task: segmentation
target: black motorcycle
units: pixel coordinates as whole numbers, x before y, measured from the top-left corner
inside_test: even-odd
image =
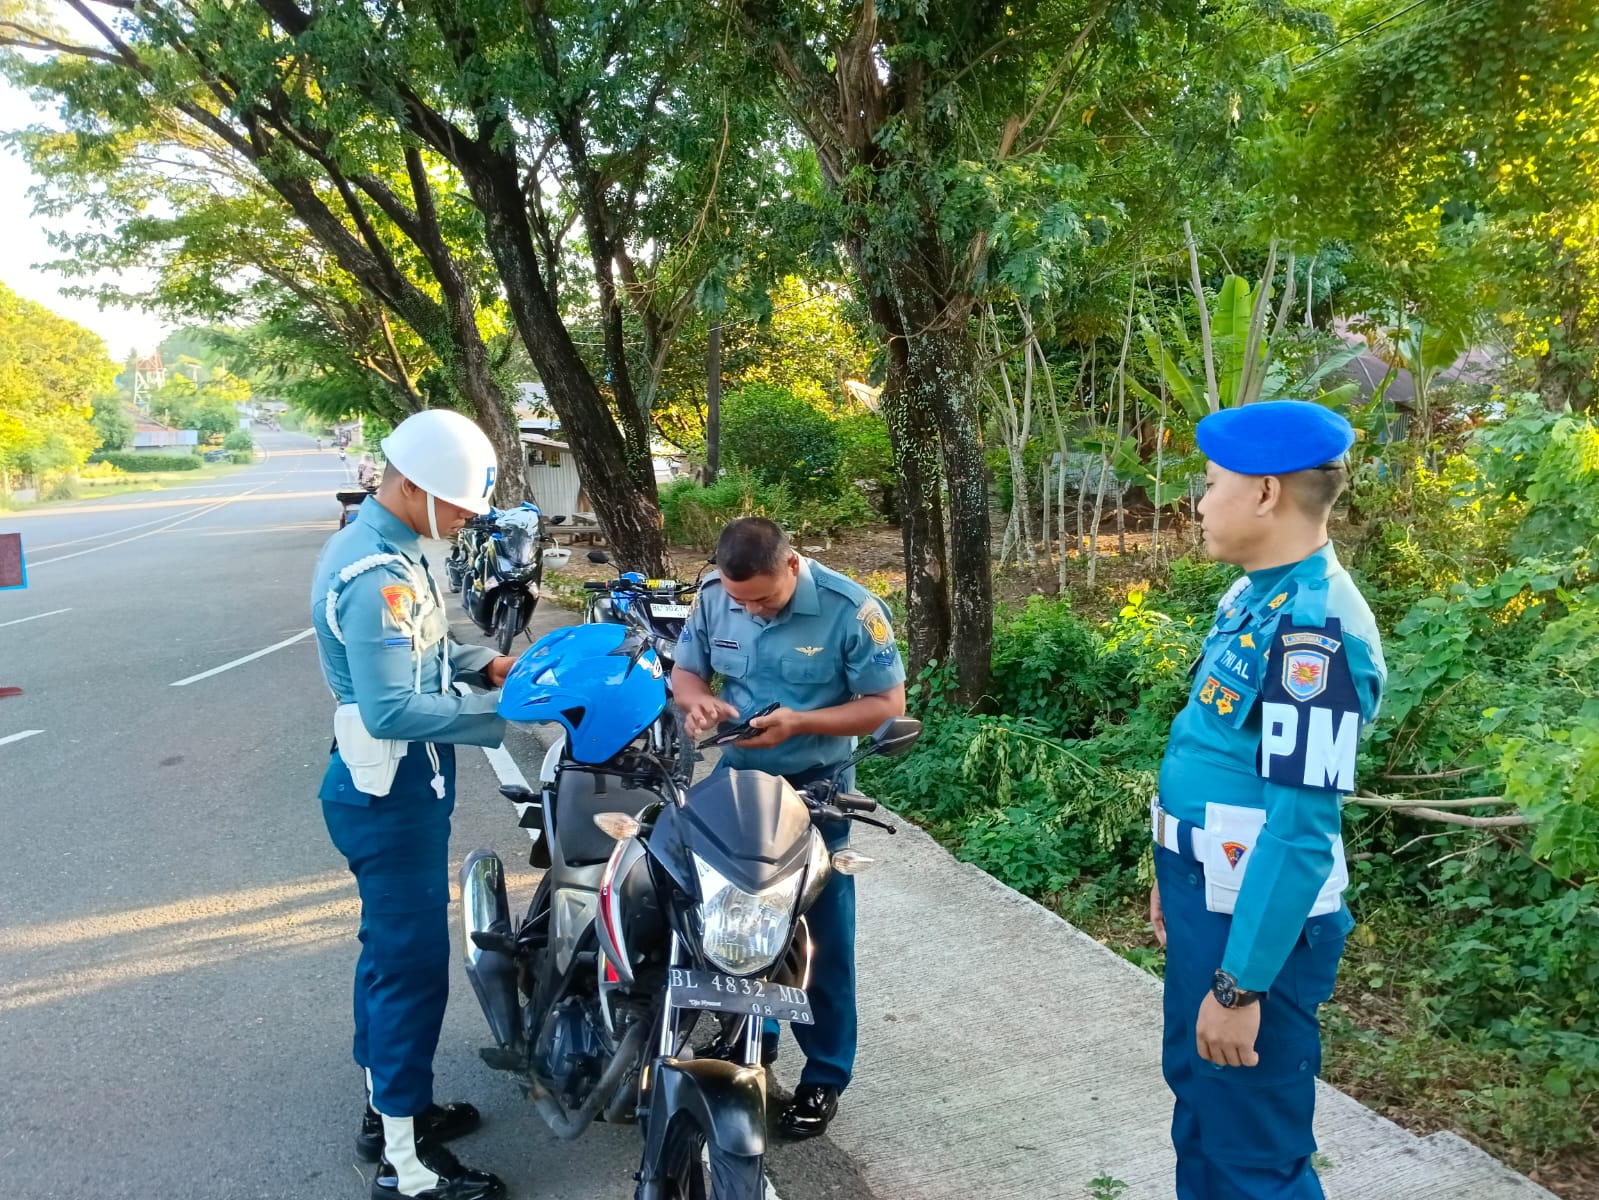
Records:
[[[457,536],[453,549],[444,563],[450,591],[462,593],[463,610],[481,630],[493,637],[500,654],[509,654],[517,636],[525,632],[539,598],[543,571],[543,536],[538,508],[528,504],[470,519]]]
[[[688,582],[672,579],[653,579],[636,572],[620,572],[615,580],[585,582],[584,588],[588,595],[584,611],[584,624],[599,622],[622,624],[641,631],[661,659],[668,676],[674,663],[675,647],[700,586],[700,578]],[[586,557],[595,565],[610,565],[610,559],[603,550],[591,550]]]
[[[764,1019],[812,1023],[808,987],[811,947],[804,915],[835,870],[854,874],[872,861],[848,849],[831,855],[814,823],[826,818],[860,820],[894,831],[864,815],[877,805],[866,796],[839,791],[838,775],[797,790],[782,778],[753,771],[723,770],[688,788],[682,767],[637,742],[597,768],[564,758],[542,795],[511,787],[500,789],[519,806],[522,827],[543,829],[531,862],[547,867],[523,921],[512,924],[502,861],[488,850],[473,851],[461,869],[467,969],[497,1044],[482,1053],[489,1065],[521,1075],[536,1109],[560,1139],[575,1138],[595,1120],[641,1123],[645,1144],[634,1200],[758,1200],[764,1194],[767,1076],[759,1052]],[[734,1061],[693,1058],[689,1040],[703,1011],[717,1016],[739,1052]],[[920,736],[920,722],[900,717],[885,723],[851,760],[904,753]]]

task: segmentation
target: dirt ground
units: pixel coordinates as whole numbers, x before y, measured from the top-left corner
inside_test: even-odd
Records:
[[[1160,555],[1151,555],[1153,536],[1145,514],[1129,513],[1125,532],[1121,537],[1109,522],[1101,530],[1093,582],[1088,579],[1089,556],[1086,537],[1080,551],[1073,551],[1069,534],[1065,581],[1069,591],[1087,607],[1099,598],[1119,604],[1128,587],[1148,579],[1166,557],[1182,555],[1195,544],[1190,526],[1167,519],[1162,528]],[[878,595],[904,590],[905,578],[902,534],[898,526],[874,525],[841,533],[825,540],[802,540],[798,546],[801,552],[857,580]],[[1034,557],[1017,566],[1014,552],[1006,564],[996,564],[993,575],[994,599],[1000,607],[1019,605],[1030,595],[1058,595],[1061,575],[1058,556],[1035,547]],[[614,576],[616,567],[589,563],[585,557],[593,545],[573,544],[571,561],[558,574],[568,581],[602,580]],[[676,577],[692,580],[706,558],[705,550],[673,544],[669,549]],[[1002,519],[992,530],[992,544],[997,550],[1004,534]],[[563,545],[571,544],[558,527],[552,530]]]

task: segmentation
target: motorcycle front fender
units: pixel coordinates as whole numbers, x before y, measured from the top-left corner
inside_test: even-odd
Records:
[[[668,1131],[678,1115],[688,1115],[698,1123],[709,1144],[731,1155],[748,1157],[766,1154],[766,1071],[760,1067],[750,1067],[714,1059],[681,1060],[660,1057],[653,1062],[645,1153],[642,1174],[644,1183],[660,1181]]]

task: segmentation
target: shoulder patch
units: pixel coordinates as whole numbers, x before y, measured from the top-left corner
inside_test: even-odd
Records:
[[[879,604],[875,599],[868,598],[861,606],[857,613],[858,618],[875,645],[886,646],[892,641],[892,632]]]
[[[1283,656],[1282,669],[1282,687],[1288,694],[1301,703],[1306,702],[1320,695],[1326,690],[1328,669],[1330,662],[1329,654],[1316,650],[1299,649],[1290,651]]]
[[[415,617],[417,605],[415,593],[411,587],[403,584],[394,584],[381,587],[381,594],[385,602],[388,613],[397,626],[403,629],[408,628]]]

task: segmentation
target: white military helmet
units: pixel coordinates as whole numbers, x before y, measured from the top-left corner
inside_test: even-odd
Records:
[[[433,498],[480,515],[490,511],[490,500],[497,473],[497,457],[491,441],[471,419],[450,409],[429,409],[406,418],[380,443],[386,458],[398,471],[428,495],[429,533],[438,538]]]

